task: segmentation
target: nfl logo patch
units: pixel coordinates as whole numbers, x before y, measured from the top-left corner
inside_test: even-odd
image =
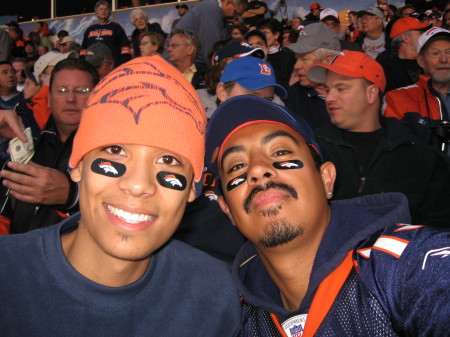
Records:
[[[301,337],[303,333],[303,327],[300,325],[294,325],[293,327],[289,329],[292,337]]]

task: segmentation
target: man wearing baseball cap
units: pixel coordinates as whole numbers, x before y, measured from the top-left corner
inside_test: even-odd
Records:
[[[320,12],[320,21],[326,24],[331,30],[335,32],[339,39],[341,46],[341,50],[348,50],[363,51],[360,45],[354,42],[344,40],[345,35],[341,29],[340,21],[338,14],[333,8],[327,8]]]
[[[422,139],[447,157],[450,163],[450,135],[449,130],[450,120],[449,116],[450,106],[449,94],[450,84],[450,31],[442,28],[433,27],[421,35],[418,40],[417,51],[418,55],[417,60],[419,65],[423,70],[424,74],[420,76],[416,84],[389,92],[385,98],[384,115],[388,117],[396,117],[406,124]]]
[[[374,7],[369,7],[368,9],[358,12],[358,18],[362,23],[362,32],[365,35],[363,39],[361,39],[362,46],[362,50],[367,54],[374,59],[383,51],[389,48],[388,36],[384,32],[384,25],[383,21],[384,17],[382,13],[378,8]]]
[[[332,162],[323,162],[321,152],[311,129],[303,119],[294,117],[285,108],[256,96],[238,96],[228,100],[219,107],[208,123],[206,158],[207,166],[219,176],[223,195],[218,198],[221,207],[248,240],[237,255],[232,270],[242,299],[242,319],[241,336],[376,336],[382,331],[386,335],[408,335],[446,334],[448,330],[448,310],[450,266],[441,256],[446,255],[450,242],[447,232],[425,226],[413,226],[405,224],[410,220],[406,199],[399,193],[388,193],[341,201],[330,201],[333,195],[336,172]]]
[[[276,97],[276,103],[284,105],[280,99],[286,99],[287,93],[283,86],[276,83],[274,70],[268,62],[255,57],[239,57],[232,61],[225,67],[216,89],[217,96],[221,103],[232,97],[240,95],[248,95],[250,94],[265,98],[273,102]]]
[[[417,46],[418,40],[422,33],[432,26],[428,23],[423,23],[411,17],[397,19],[390,30],[391,46],[391,50],[386,50],[378,55],[376,59],[383,67],[386,77],[387,83],[386,88],[386,92],[395,89],[416,83],[422,71],[417,62]]]
[[[239,299],[227,267],[220,262],[180,242],[169,240],[181,220],[187,202],[195,198],[195,183],[202,178],[206,118],[198,96],[179,72],[159,56],[136,58],[115,69],[94,88],[85,106],[70,160],[72,180],[80,184],[80,212],[57,225],[17,236],[0,237],[2,275],[0,279],[0,330],[7,336],[203,336],[236,336],[239,328]],[[28,276],[35,277],[31,283]]]
[[[313,81],[324,82],[328,92],[325,100],[332,124],[315,130],[317,138],[325,159],[333,162],[336,166],[337,176],[334,191],[334,199],[345,199],[365,195],[392,192],[402,192],[408,199],[412,223],[442,226],[447,226],[450,218],[450,211],[447,206],[450,202],[450,172],[443,158],[411,134],[398,120],[391,118],[380,118],[381,97],[386,85],[386,80],[381,66],[367,55],[359,52],[344,51],[342,55],[338,56],[328,65],[314,66],[308,74]],[[421,158],[421,163],[417,166],[417,158]]]
[[[66,53],[70,51],[70,48],[72,44],[76,43],[75,39],[71,36],[65,36],[59,43],[59,51],[62,53]]]
[[[288,45],[287,48],[291,49],[296,55],[296,62],[294,66],[293,77],[298,81],[291,85],[288,90],[288,97],[285,102],[287,107],[292,111],[306,120],[313,129],[329,123],[329,119],[324,100],[326,93],[325,89],[321,83],[315,83],[309,80],[307,76],[309,69],[316,64],[328,64],[334,57],[340,53],[341,47],[337,35],[325,24],[323,22],[308,24],[300,34],[296,43]]]
[[[308,13],[305,17],[305,24],[313,23],[314,22],[318,22],[320,19],[320,13],[322,9],[323,9],[319,3],[314,3],[310,4],[310,13]]]

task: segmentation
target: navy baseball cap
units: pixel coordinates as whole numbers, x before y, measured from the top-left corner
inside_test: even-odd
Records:
[[[206,156],[205,160],[206,170],[218,177],[218,159],[221,154],[223,145],[230,136],[242,128],[249,125],[259,123],[277,123],[282,124],[292,129],[304,138],[305,142],[316,151],[319,156],[323,160],[319,147],[315,139],[313,131],[307,122],[299,116],[295,116],[287,109],[266,99],[252,95],[242,95],[233,97],[227,100],[218,107],[212,116],[208,123],[206,133]]]
[[[252,48],[246,41],[242,40],[235,40],[226,45],[217,51],[214,57],[214,62],[218,62],[225,58],[230,57],[236,58],[248,56],[254,56],[262,59],[265,57],[265,53],[263,49],[259,48]]]
[[[274,74],[274,70],[269,63],[261,59],[253,57],[241,57],[233,60],[225,67],[220,79],[220,82],[226,83],[232,81],[236,82],[245,88],[251,90],[256,90],[271,86],[274,86],[276,94],[283,99],[287,97],[287,93],[284,87],[276,83],[276,79]]]

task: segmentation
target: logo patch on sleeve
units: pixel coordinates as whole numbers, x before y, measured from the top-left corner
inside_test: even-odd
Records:
[[[96,173],[110,177],[121,177],[126,171],[126,166],[123,164],[109,160],[104,159],[100,158],[96,158],[92,163],[91,166],[91,170]]]
[[[299,160],[287,160],[289,161],[274,162],[273,164],[274,168],[283,170],[292,169],[299,169],[303,167],[303,162]]]
[[[246,181],[246,173],[243,174],[239,176],[234,178],[227,183],[227,191],[230,191],[241,184]]]
[[[186,188],[187,182],[186,178],[182,175],[170,172],[162,171],[161,171],[157,173],[157,180],[160,185],[164,187],[172,189],[181,191],[185,189]]]

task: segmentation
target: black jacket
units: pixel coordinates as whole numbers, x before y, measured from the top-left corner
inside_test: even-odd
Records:
[[[71,154],[74,135],[73,133],[63,144],[60,140],[56,131],[44,130],[35,147],[35,153],[32,159],[34,163],[44,166],[54,168],[66,174],[70,187],[69,195],[66,204],[62,205],[44,205],[32,204],[20,201],[10,197],[2,214],[11,220],[11,233],[23,233],[35,229],[49,226],[57,223],[64,219],[65,217],[78,211],[78,185],[71,180],[67,169],[69,160]],[[5,188],[4,186],[1,194],[4,203]]]
[[[385,135],[377,146],[369,166],[363,171],[355,147],[346,140],[340,130],[334,124],[315,130],[316,138],[325,160],[333,162],[337,172],[333,195],[334,200],[347,199],[365,195],[392,192],[401,192],[408,198],[411,214],[412,224],[423,224],[439,226],[448,226],[450,214],[450,172],[443,157],[415,137],[395,118],[382,118]]]

